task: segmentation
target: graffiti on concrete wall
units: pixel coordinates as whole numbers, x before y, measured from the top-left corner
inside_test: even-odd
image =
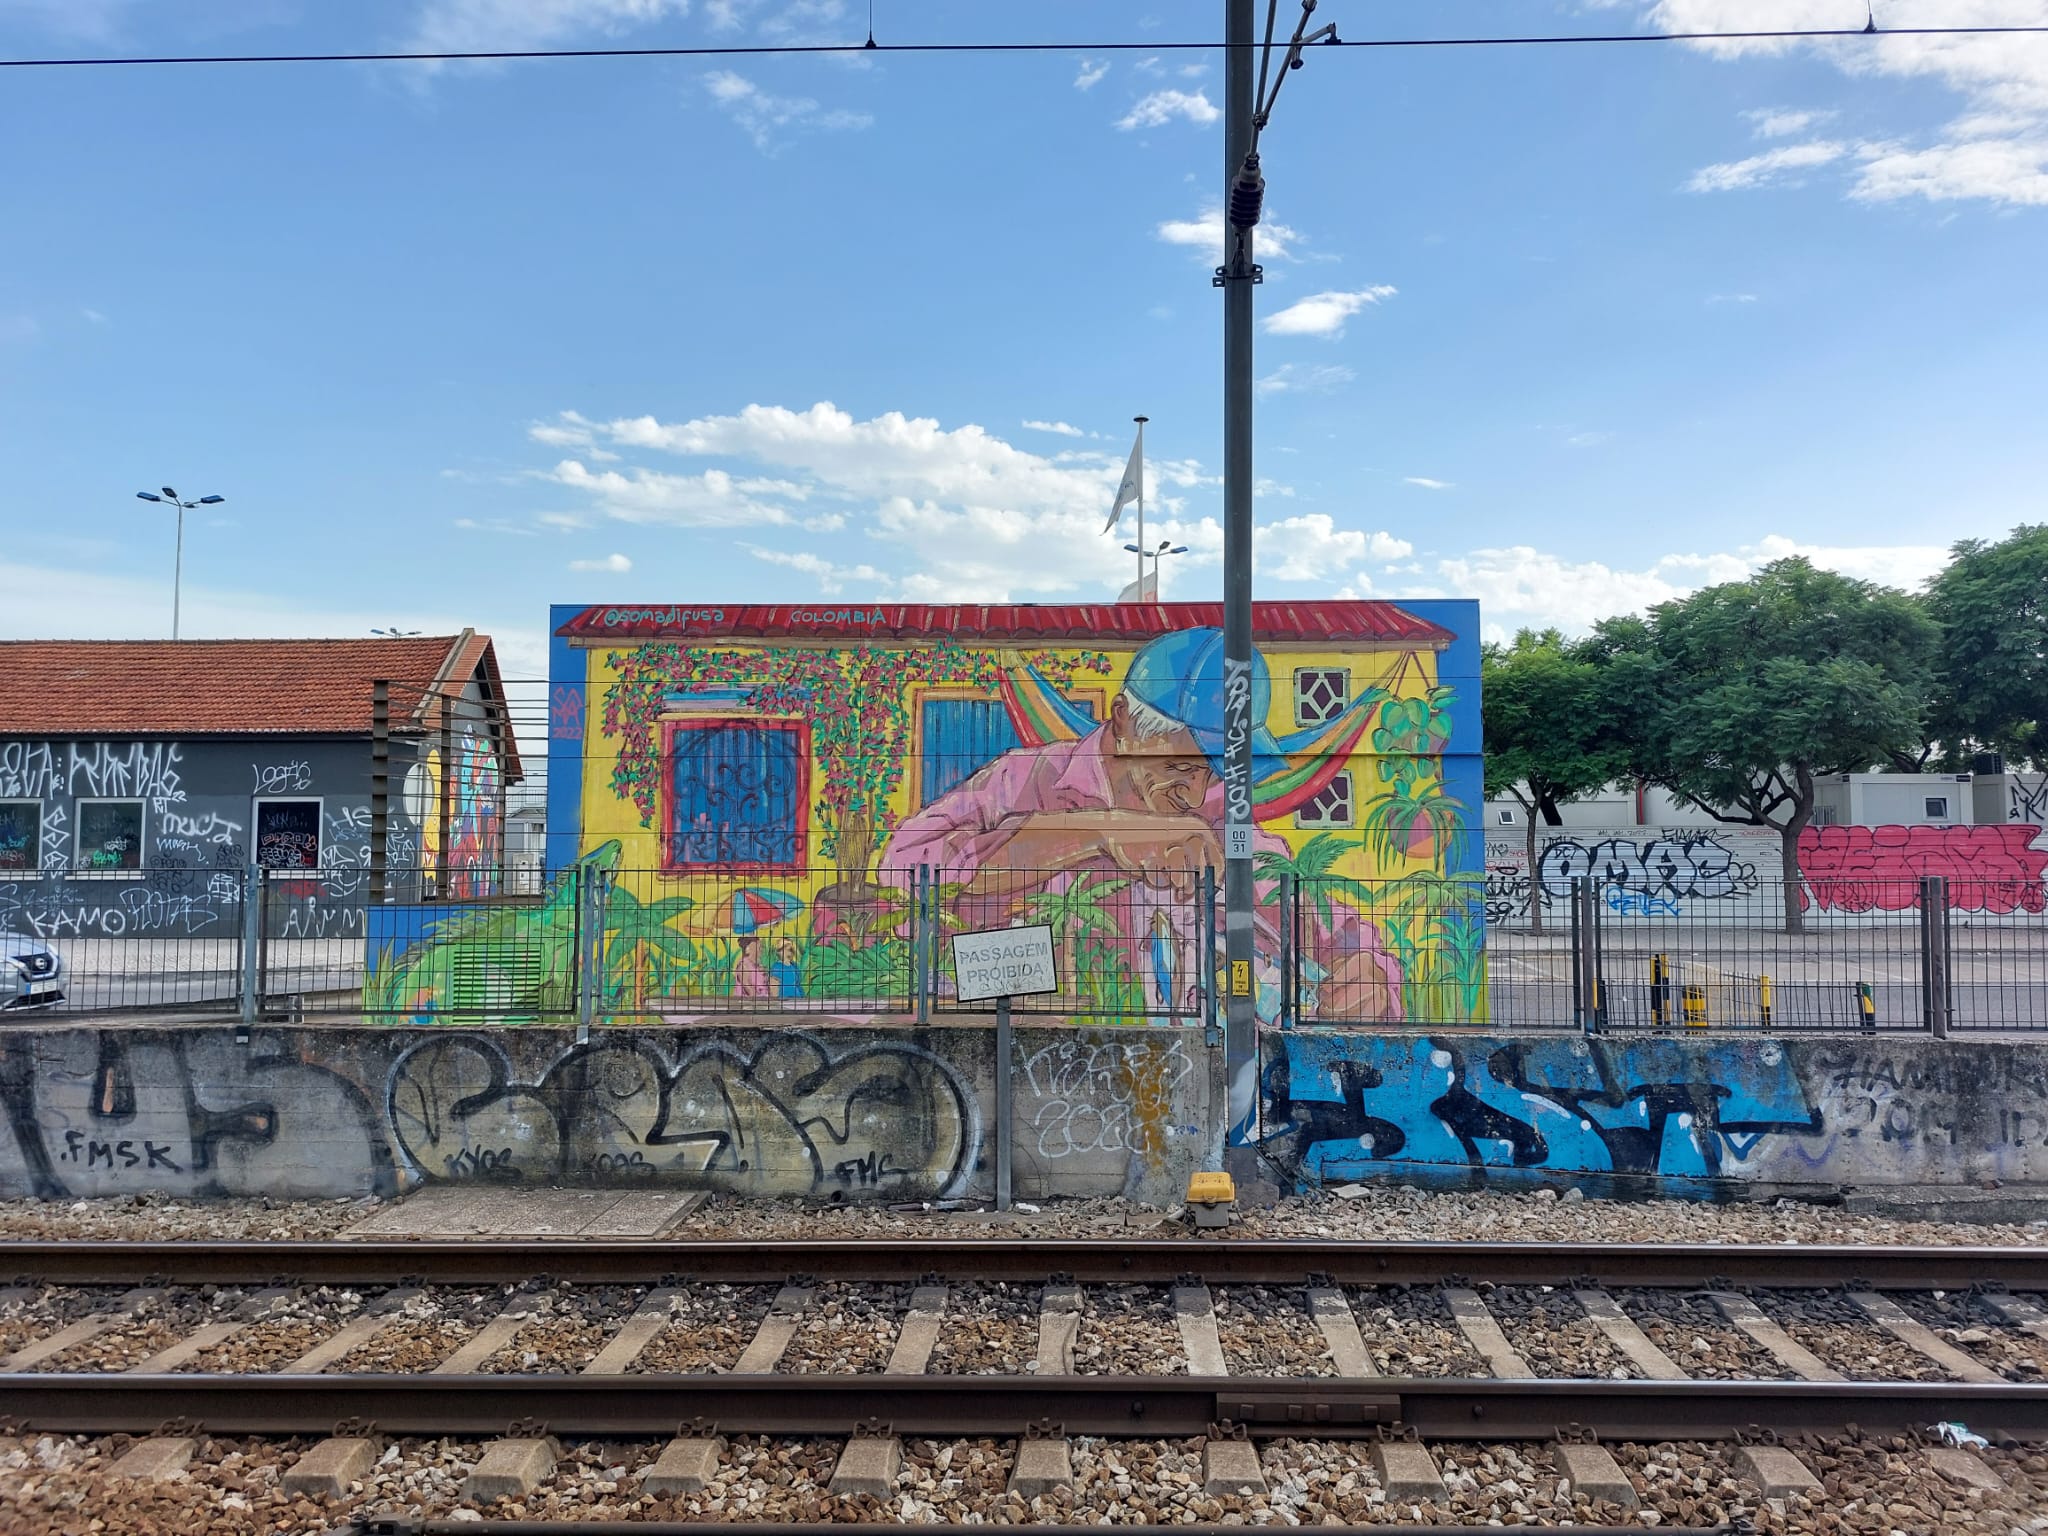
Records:
[[[970,1176],[981,1141],[976,1099],[952,1065],[902,1041],[840,1044],[797,1031],[769,1035],[748,1052],[723,1039],[697,1045],[672,1060],[649,1036],[615,1036],[571,1048],[536,1078],[522,1080],[499,1042],[483,1034],[450,1034],[410,1046],[392,1066],[385,1097],[388,1130],[406,1169],[422,1179],[539,1182],[643,1179],[769,1195],[894,1194],[931,1197],[955,1192]]]
[[[392,1193],[394,1167],[367,1097],[342,1074],[300,1059],[272,1039],[251,1048],[234,1044],[231,1031],[72,1030],[39,1037],[15,1032],[0,1037],[0,1189],[47,1199],[164,1191],[186,1196]]]
[[[2048,773],[2030,774],[2012,773],[2007,775],[2008,795],[2007,820],[2039,825],[2048,822]]]
[[[1823,1126],[1780,1042],[1550,1039],[1509,1040],[1457,1035],[1408,1037],[1292,1034],[1266,1037],[1264,1045],[1265,1150],[1304,1183],[1336,1182],[1424,1166],[1464,1169],[1488,1176],[1513,1170],[1698,1178],[1722,1175],[1766,1137],[1810,1137]]]
[[[2048,911],[2048,850],[2032,847],[2042,829],[2037,825],[2007,822],[1982,826],[1832,826],[1807,828],[1800,841],[1800,864],[1807,888],[1805,902],[1826,911],[1863,912],[1912,910],[1918,903],[1917,881],[1925,875],[1949,879],[1949,902],[1955,909],[2003,914]]]
[[[1183,1084],[1195,1074],[1195,1064],[1177,1032],[1157,1036],[1101,1037],[1077,1032],[1032,1052],[1022,1064],[1024,1112],[1035,1153],[1048,1161],[1100,1153],[1132,1154],[1154,1162],[1163,1161],[1170,1140],[1181,1132],[1173,1110]]]
[[[1737,856],[1718,833],[1672,833],[1639,841],[1631,838],[1610,838],[1589,844],[1568,837],[1554,840],[1541,850],[1537,881],[1548,905],[1568,898],[1575,878],[1591,878],[1608,909],[1626,915],[1680,915],[1686,901],[1724,901],[1747,895],[1757,888],[1756,866]]]

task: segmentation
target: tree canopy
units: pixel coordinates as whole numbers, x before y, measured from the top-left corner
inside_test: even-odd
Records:
[[[1961,767],[1972,750],[1998,751],[2016,766],[2048,766],[2048,524],[2019,526],[2003,541],[1963,540],[1952,547],[1953,560],[1928,585],[1927,608],[1942,630],[1939,674],[1930,715],[1930,729],[1941,739],[1949,762]]]
[[[1482,650],[1482,700],[1486,751],[1485,786],[1487,796],[1513,795],[1533,821],[1559,825],[1561,805],[1596,791],[1627,770],[1629,758],[1607,726],[1602,707],[1600,670],[1585,641],[1567,641],[1556,628],[1538,631],[1523,628],[1507,646],[1489,643]]]

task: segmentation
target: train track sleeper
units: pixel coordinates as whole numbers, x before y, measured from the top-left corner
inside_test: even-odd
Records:
[[[168,1435],[140,1439],[118,1458],[109,1469],[109,1477],[141,1481],[166,1481],[184,1472],[197,1448],[197,1437]]]
[[[1068,1375],[1073,1373],[1076,1341],[1083,1310],[1083,1294],[1078,1285],[1068,1284],[1047,1284],[1042,1291],[1036,1370],[1040,1375]]]
[[[662,1287],[650,1292],[615,1334],[583,1368],[580,1374],[597,1376],[622,1374],[656,1337],[669,1325],[671,1300],[679,1293],[677,1287]]]
[[[343,1324],[334,1334],[282,1368],[281,1375],[317,1375],[345,1357],[396,1321],[406,1303],[420,1295],[420,1287],[402,1286],[387,1293],[373,1308]]]
[[[1510,1343],[1497,1322],[1476,1292],[1466,1287],[1447,1286],[1442,1293],[1455,1321],[1471,1346],[1485,1361],[1494,1375],[1508,1379],[1532,1379],[1536,1374]]]
[[[1029,1425],[1019,1442],[1007,1489],[1028,1502],[1063,1488],[1072,1489],[1074,1482],[1070,1444],[1058,1426],[1041,1423]]]
[[[129,1374],[160,1374],[172,1372],[216,1345],[244,1331],[276,1302],[291,1293],[286,1287],[274,1287],[257,1293],[242,1304],[231,1317],[200,1326],[185,1337],[127,1369]]]
[[[2037,1337],[2048,1338],[2048,1314],[2032,1302],[2022,1297],[1993,1292],[1983,1294],[1981,1299],[1996,1311],[2010,1326]]]
[[[374,1466],[378,1450],[376,1442],[367,1436],[337,1435],[320,1440],[282,1474],[281,1485],[285,1492],[320,1498],[342,1498],[350,1492],[352,1484],[366,1477]]]
[[[1814,1382],[1841,1382],[1846,1378],[1790,1336],[1778,1323],[1768,1317],[1750,1297],[1733,1291],[1709,1292],[1711,1300],[1727,1321],[1745,1334],[1783,1366],[1803,1380]]]
[[[1328,1346],[1334,1367],[1339,1376],[1350,1377],[1373,1376],[1379,1374],[1367,1349],[1348,1301],[1341,1289],[1333,1285],[1316,1285],[1305,1293],[1313,1316]]]
[[[1612,1455],[1604,1446],[1588,1441],[1561,1440],[1553,1448],[1558,1466],[1575,1493],[1583,1493],[1590,1499],[1611,1502],[1623,1508],[1635,1508],[1640,1501],[1635,1489]]]
[[[1256,1446],[1241,1432],[1232,1433],[1219,1428],[1212,1431],[1203,1448],[1204,1491],[1211,1497],[1262,1494],[1268,1489]]]
[[[1851,1291],[1851,1298],[1880,1327],[1948,1372],[1952,1379],[1982,1384],[1997,1384],[2005,1379],[1961,1349],[1941,1339],[1928,1327],[1910,1314],[1892,1297],[1871,1291]]]
[[[920,1375],[925,1373],[943,1325],[948,1289],[944,1284],[926,1284],[915,1287],[884,1375]]]
[[[1943,1476],[1966,1487],[1986,1491],[2001,1491],[2004,1487],[2003,1481],[1984,1461],[1969,1450],[1955,1447],[1937,1446],[1927,1452],[1930,1466]]]
[[[164,1295],[161,1288],[144,1287],[130,1291],[113,1307],[77,1320],[45,1338],[31,1342],[0,1360],[0,1374],[25,1371],[79,1344],[92,1340],[129,1322],[146,1306]]]
[[[433,1375],[464,1375],[476,1373],[481,1366],[501,1349],[510,1344],[531,1320],[531,1300],[523,1295],[512,1298],[498,1315],[480,1329],[433,1369]]]
[[[1444,1501],[1446,1490],[1439,1466],[1432,1452],[1417,1437],[1383,1436],[1373,1441],[1370,1460],[1374,1473],[1390,1503],[1418,1504]]]
[[[641,1482],[639,1491],[648,1496],[657,1497],[700,1493],[716,1476],[728,1446],[723,1435],[700,1433],[680,1436],[670,1440]]]
[[[463,1498],[481,1505],[503,1498],[524,1499],[552,1475],[563,1451],[553,1436],[506,1436],[490,1443],[463,1485]]]
[[[884,1502],[894,1496],[896,1477],[901,1468],[902,1454],[901,1440],[882,1425],[870,1424],[861,1427],[846,1441],[829,1482],[830,1491],[843,1497],[865,1494]]]
[[[1690,1376],[1669,1355],[1650,1339],[1609,1293],[1599,1289],[1578,1289],[1574,1294],[1580,1305],[1609,1341],[1646,1377],[1653,1380],[1687,1380]]]
[[[774,1372],[801,1326],[803,1315],[811,1300],[812,1292],[806,1285],[786,1284],[780,1289],[733,1369],[735,1374],[765,1374]]]
[[[1823,1486],[1820,1480],[1792,1450],[1778,1444],[1742,1444],[1737,1447],[1734,1458],[1737,1470],[1756,1484],[1764,1500],[1781,1499],[1821,1493]]]
[[[1230,1374],[1219,1336],[1212,1294],[1204,1284],[1178,1284],[1173,1288],[1172,1297],[1175,1321],[1187,1360],[1189,1374],[1199,1376],[1222,1376]]]

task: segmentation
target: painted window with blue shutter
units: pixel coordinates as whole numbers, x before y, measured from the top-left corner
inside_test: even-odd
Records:
[[[733,873],[792,872],[802,868],[807,852],[808,733],[801,721],[762,719],[706,719],[668,722],[668,868],[673,871],[714,870]]]
[[[1022,744],[1000,699],[925,698],[921,705],[920,805],[929,805],[1001,755]],[[1079,697],[1073,701],[1092,719],[1099,718],[1094,700]]]

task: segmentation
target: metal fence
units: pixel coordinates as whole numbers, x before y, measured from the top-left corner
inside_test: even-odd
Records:
[[[1015,1001],[1016,1012],[1125,1024],[1218,1022],[1222,936],[1220,880],[1210,869],[1165,869],[1148,876],[985,868],[964,879],[927,868],[850,878],[828,869],[751,884],[727,874],[605,870],[584,863],[528,895],[504,872],[475,882],[492,897],[443,901],[417,873],[393,872],[376,902],[358,865],[312,870],[150,870],[110,879],[15,880],[0,891],[0,1000],[84,1013],[238,1012],[244,1019],[358,1015],[389,1022],[552,1022],[717,1014],[945,1016],[988,1009],[956,1000],[948,935],[1039,922],[1053,929],[1061,990]],[[1262,1026],[1615,1031],[2026,1031],[2048,1029],[2048,916],[2007,900],[2003,883],[1935,879],[1864,883],[1852,903],[1794,891],[1799,931],[1787,932],[1783,887],[1761,883],[1737,904],[1621,903],[1596,878],[1581,879],[1543,921],[1486,919],[1480,876],[1421,873],[1379,883],[1270,870],[1256,885],[1254,1001]]]

